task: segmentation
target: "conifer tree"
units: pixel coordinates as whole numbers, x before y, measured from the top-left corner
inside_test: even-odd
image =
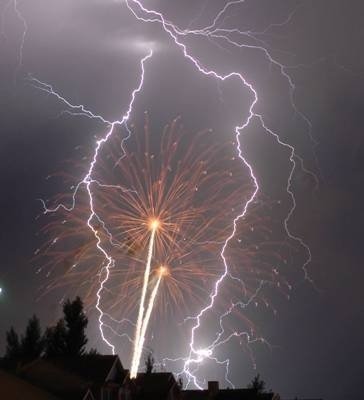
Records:
[[[5,358],[8,360],[16,360],[20,355],[20,346],[19,337],[14,328],[12,326],[9,331],[6,332],[6,345]]]
[[[76,299],[72,302],[69,300],[66,301],[63,307],[65,326],[66,326],[65,345],[65,353],[69,356],[79,356],[85,354],[85,346],[88,340],[86,336],[85,332],[88,322],[88,320],[83,310],[83,304],[80,298],[76,296]]]
[[[21,343],[20,357],[26,360],[32,360],[38,358],[42,353],[44,345],[43,339],[41,333],[40,322],[36,315],[32,315],[34,316],[29,319],[26,329],[25,334],[22,338]]]

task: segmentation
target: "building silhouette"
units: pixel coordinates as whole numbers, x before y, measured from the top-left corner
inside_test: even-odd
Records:
[[[130,400],[279,400],[279,395],[272,393],[257,394],[253,389],[220,389],[218,382],[209,382],[206,390],[183,390],[171,372],[159,372],[139,373],[135,379],[130,379],[129,371],[123,367],[118,356],[93,354],[79,357],[58,357],[50,359],[41,358],[21,366],[14,372],[0,370],[0,399],[13,400]]]

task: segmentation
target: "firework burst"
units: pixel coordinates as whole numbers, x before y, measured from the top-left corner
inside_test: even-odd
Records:
[[[116,262],[102,291],[102,307],[105,312],[104,317],[117,321],[136,321],[133,365],[135,370],[141,355],[149,323],[165,321],[182,321],[205,303],[213,283],[221,273],[222,267],[219,257],[221,246],[229,233],[230,222],[252,191],[249,179],[235,154],[235,144],[230,141],[223,143],[213,131],[207,130],[192,134],[185,130],[177,119],[163,129],[161,134],[154,134],[146,115],[144,128],[125,127],[133,133],[125,146],[123,140],[125,132],[121,131],[103,148],[91,188],[97,217],[92,221],[102,245]],[[42,291],[42,295],[52,290],[61,290],[68,295],[74,291],[81,295],[89,309],[94,304],[105,261],[97,250],[95,238],[85,224],[90,213],[86,194],[80,189],[77,195],[75,207],[71,212],[62,209],[50,216],[51,220],[42,229],[49,239],[36,254],[49,279]],[[252,246],[244,248],[235,243],[229,252],[234,276],[227,282],[229,295],[220,300],[225,308],[234,297],[251,296],[258,281],[281,282],[280,276],[272,272],[272,263],[254,262],[254,250]],[[251,219],[239,228],[242,236],[252,225],[264,227],[264,221]],[[268,233],[261,228],[260,241],[269,248]],[[130,326],[129,338],[133,336],[134,324]],[[57,201],[67,202],[67,196],[61,196]],[[251,327],[250,320],[240,317]]]

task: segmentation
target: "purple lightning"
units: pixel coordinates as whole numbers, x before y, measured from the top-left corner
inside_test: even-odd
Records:
[[[241,31],[235,28],[231,29],[219,28],[219,24],[229,8],[244,3],[244,0],[228,1],[208,26],[196,30],[182,29],[165,18],[161,12],[146,8],[139,0],[125,0],[125,5],[135,18],[143,23],[158,23],[174,44],[201,74],[215,79],[220,82],[228,80],[235,80],[250,92],[251,98],[248,117],[235,128],[236,150],[241,162],[248,170],[254,186],[253,192],[232,222],[232,229],[222,246],[220,254],[224,267],[222,273],[214,285],[210,294],[208,303],[197,315],[186,318],[194,321],[191,331],[191,337],[187,356],[172,360],[166,358],[165,361],[183,361],[183,370],[178,373],[187,377],[187,386],[192,383],[199,388],[203,387],[197,376],[198,368],[207,358],[225,367],[225,377],[227,382],[233,386],[229,378],[229,360],[220,360],[214,356],[214,350],[234,337],[246,337],[249,344],[259,341],[266,343],[265,339],[253,337],[247,332],[235,332],[224,338],[224,319],[236,308],[246,308],[254,299],[267,282],[261,281],[256,291],[245,303],[239,302],[232,304],[219,318],[220,330],[213,341],[203,348],[196,348],[195,342],[196,334],[201,325],[201,318],[214,307],[222,282],[226,279],[235,279],[244,284],[241,280],[231,275],[225,252],[236,233],[238,223],[247,213],[259,190],[259,185],[252,167],[244,156],[241,144],[241,135],[254,119],[258,121],[267,134],[271,135],[279,145],[289,150],[291,167],[289,173],[286,190],[292,201],[292,205],[284,221],[284,228],[289,238],[299,243],[306,251],[307,257],[302,267],[306,278],[311,281],[306,268],[311,259],[311,253],[307,244],[298,236],[291,233],[289,229],[289,221],[296,208],[296,203],[292,187],[292,179],[298,163],[303,171],[312,175],[317,182],[317,177],[305,168],[301,157],[297,155],[294,147],[280,139],[280,136],[267,126],[262,115],[255,111],[259,98],[255,87],[240,72],[233,72],[223,75],[203,65],[198,58],[194,57],[181,39],[189,35],[203,36],[210,40],[219,39],[236,48],[245,48],[262,52],[268,61],[277,68],[288,83],[291,102],[295,111],[307,124],[309,138],[316,143],[311,134],[311,124],[308,118],[298,110],[294,102],[295,85],[285,66],[272,57],[259,35],[266,32],[271,26],[263,32]],[[76,195],[81,186],[85,187],[88,193],[90,213],[87,224],[97,240],[97,247],[106,259],[100,273],[100,284],[97,294],[96,308],[99,313],[99,329],[103,340],[115,353],[115,346],[104,336],[104,327],[108,327],[116,334],[121,336],[103,321],[105,316],[113,318],[102,311],[101,302],[103,289],[110,276],[110,271],[114,266],[114,260],[102,246],[101,238],[92,221],[96,220],[101,222],[111,241],[112,236],[103,222],[95,212],[92,185],[108,186],[93,179],[93,173],[98,160],[100,150],[112,135],[115,127],[125,125],[129,134],[122,143],[129,138],[130,134],[127,125],[134,103],[136,95],[142,90],[145,72],[145,63],[153,54],[152,50],[140,60],[141,72],[138,85],[132,92],[128,108],[119,121],[109,121],[102,116],[94,113],[82,105],[73,104],[60,94],[50,85],[29,75],[28,81],[37,88],[54,96],[68,107],[67,113],[77,116],[83,116],[101,121],[110,127],[102,139],[96,141],[93,157],[85,177],[77,184],[73,193],[71,205],[58,204],[55,208],[48,208],[43,200],[44,213],[56,212],[60,207],[71,212],[75,206]],[[14,0],[14,10],[24,26],[16,73],[22,65],[23,50],[27,28],[26,21],[18,9],[16,0]],[[231,38],[232,34],[254,40],[256,44],[245,44]],[[293,12],[281,25],[290,22]],[[118,187],[122,191],[133,189]],[[124,321],[113,321],[121,324]],[[207,7],[206,1],[203,9]]]
[[[277,133],[268,128],[264,121],[263,116],[254,111],[258,100],[258,95],[252,84],[247,81],[239,72],[232,72],[224,76],[202,65],[200,61],[189,53],[185,44],[180,41],[180,37],[192,34],[197,34],[209,37],[219,37],[238,47],[250,48],[262,51],[270,62],[278,67],[281,73],[287,80],[289,84],[291,101],[294,109],[308,125],[311,140],[311,124],[305,115],[298,111],[293,100],[294,84],[283,65],[271,57],[267,49],[261,46],[251,46],[239,44],[231,40],[218,29],[215,29],[217,22],[231,5],[242,4],[244,0],[230,1],[218,12],[211,25],[196,31],[180,29],[171,22],[166,20],[161,12],[148,9],[138,0],[125,0],[126,5],[136,18],[143,22],[159,23],[175,44],[183,53],[184,57],[191,61],[200,73],[222,81],[235,78],[251,92],[253,100],[250,105],[248,118],[235,128],[235,134],[238,155],[242,162],[248,169],[254,185],[254,190],[251,196],[244,205],[241,213],[235,217],[231,233],[224,243],[220,253],[224,267],[223,273],[215,283],[211,293],[209,303],[196,316],[188,318],[195,320],[195,324],[192,328],[189,353],[188,357],[175,360],[164,359],[168,361],[184,361],[184,369],[178,374],[184,374],[187,378],[187,386],[192,382],[196,387],[203,389],[195,374],[199,367],[192,369],[191,366],[200,364],[207,358],[212,359],[226,367],[226,372],[225,376],[228,383],[232,384],[228,378],[229,366],[229,360],[220,361],[212,357],[214,349],[224,342],[216,340],[209,346],[199,350],[195,346],[195,333],[201,325],[201,318],[206,312],[214,307],[215,300],[218,295],[220,286],[226,277],[230,276],[228,264],[225,255],[225,250],[235,235],[238,221],[246,215],[249,206],[254,200],[259,190],[259,186],[252,167],[243,155],[240,139],[241,132],[247,127],[254,118],[258,120],[265,131],[274,137],[278,144],[289,149],[291,166],[286,189],[292,201],[292,206],[284,222],[285,231],[290,238],[300,244],[307,251],[307,257],[303,267],[305,278],[310,280],[306,268],[311,259],[311,253],[307,244],[299,237],[291,234],[288,225],[289,220],[296,208],[296,202],[291,186],[293,175],[296,168],[296,158],[300,162],[302,169],[317,178],[304,168],[302,159],[296,153],[294,147],[282,141]],[[247,336],[249,344],[251,342],[249,334],[245,332],[235,332],[232,336]],[[222,319],[228,314],[224,313],[220,318],[220,327],[222,327]],[[237,306],[242,307],[241,303],[233,306],[228,313]],[[228,30],[224,33],[230,34],[234,30]],[[257,291],[264,285],[263,281]],[[245,34],[251,36],[251,32]],[[215,32],[220,32],[219,36]],[[242,34],[244,32],[236,31]]]
[[[14,72],[14,84],[18,83],[17,82],[18,75],[23,64],[23,55],[26,37],[28,29],[28,25],[26,20],[19,8],[18,0],[10,0],[6,2],[1,11],[0,24],[0,34],[6,41],[6,36],[4,26],[5,17],[11,5],[17,19],[21,22],[22,26],[22,31],[20,41],[18,54],[17,59],[17,63]]]
[[[98,158],[99,152],[103,145],[108,141],[114,130],[115,126],[120,126],[126,124],[131,114],[136,96],[141,90],[143,86],[144,80],[145,69],[144,65],[147,60],[152,57],[154,51],[150,50],[148,54],[141,59],[141,73],[138,86],[133,90],[128,108],[120,120],[113,121],[110,125],[109,129],[103,138],[99,139],[96,144],[92,160],[86,175],[76,186],[72,196],[72,205],[67,207],[63,204],[58,204],[54,209],[47,208],[45,202],[42,200],[44,208],[44,213],[56,212],[61,207],[69,211],[74,210],[76,199],[76,194],[83,184],[86,188],[89,199],[90,213],[87,224],[93,233],[97,241],[96,246],[105,258],[106,264],[102,269],[100,275],[100,285],[97,294],[96,308],[99,313],[99,328],[103,341],[110,347],[113,354],[115,353],[115,346],[106,339],[103,330],[104,324],[103,319],[104,313],[100,305],[102,292],[105,284],[109,280],[110,270],[116,262],[113,259],[101,245],[101,239],[97,230],[93,225],[92,221],[94,218],[101,222],[105,228],[105,224],[97,214],[94,207],[94,201],[92,191],[92,185],[111,186],[101,184],[92,178],[93,172]],[[82,105],[73,105],[60,95],[54,91],[51,86],[42,82],[37,79],[30,77],[31,81],[39,85],[40,89],[46,91],[61,100],[69,107],[74,110],[80,110],[81,114],[91,118],[100,119],[104,122],[108,122],[103,117],[94,114]],[[105,229],[109,235],[112,236],[107,229]],[[124,191],[129,189],[119,188]]]

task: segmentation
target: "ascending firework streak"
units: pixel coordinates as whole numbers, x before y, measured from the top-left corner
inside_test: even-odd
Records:
[[[145,300],[149,278],[152,258],[154,246],[154,241],[156,232],[159,226],[159,222],[156,218],[150,222],[149,226],[151,231],[149,243],[146,267],[145,269],[143,283],[142,292],[139,309],[137,321],[135,340],[134,345],[134,349],[132,361],[130,375],[132,379],[136,377],[139,365],[142,347],[144,342],[144,337],[149,318],[147,314],[143,321],[144,313],[144,308]],[[158,282],[152,293],[148,308],[149,316],[151,312],[156,294],[159,286],[160,279],[162,275],[159,276]]]
[[[166,275],[167,271],[166,267],[161,266],[158,271],[158,278],[153,290],[151,294],[147,310],[144,318],[140,335],[139,343],[135,357],[136,361],[135,370],[132,369],[130,374],[131,378],[135,378],[137,374],[138,369],[142,352],[144,346],[145,338],[146,331],[149,323],[150,318],[154,305],[156,297],[161,281],[162,277]]]

